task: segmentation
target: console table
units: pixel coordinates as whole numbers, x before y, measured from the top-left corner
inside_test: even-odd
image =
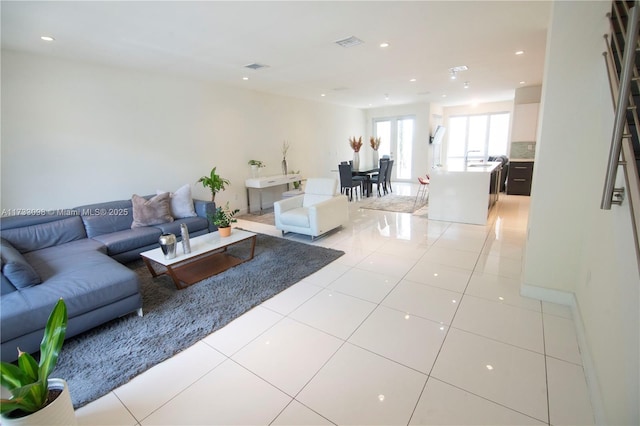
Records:
[[[279,175],[246,179],[245,184],[247,192],[248,213],[251,213],[250,200],[250,190],[257,190],[259,194],[259,201],[260,213],[261,215],[263,210],[262,201],[262,189],[282,185],[287,185],[296,181],[302,180],[302,174],[288,174],[286,175]]]

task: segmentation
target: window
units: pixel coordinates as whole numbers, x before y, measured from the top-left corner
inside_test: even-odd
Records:
[[[414,125],[415,121],[414,117],[394,117],[374,120],[374,137],[381,137],[381,144],[378,151],[380,158],[386,155],[395,160],[392,172],[397,179],[411,179],[412,165],[412,158],[414,134]]]
[[[507,155],[510,113],[494,113],[490,114],[455,116],[450,117],[448,129],[449,134],[447,152],[447,159],[460,159],[466,157],[472,159],[485,159],[490,156],[501,155]]]

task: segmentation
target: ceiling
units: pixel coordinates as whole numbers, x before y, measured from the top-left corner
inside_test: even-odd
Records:
[[[547,27],[552,3],[545,1],[286,1],[231,1],[127,1],[44,2],[3,0],[1,4],[2,48],[74,59],[114,66],[170,73],[275,94],[360,108],[368,108],[419,102],[434,102],[446,106],[513,99],[515,88],[542,84]],[[334,42],[351,36],[361,39],[363,43],[346,49]],[[456,80],[451,80],[449,68],[466,65],[469,70],[459,72]],[[267,64],[266,68],[254,70],[243,67],[252,63]],[[46,42],[39,38],[45,35],[52,36],[56,41]],[[388,42],[390,47],[380,48],[381,42]]]

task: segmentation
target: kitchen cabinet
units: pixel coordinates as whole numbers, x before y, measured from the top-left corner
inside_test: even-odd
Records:
[[[532,177],[534,164],[534,161],[512,161],[509,165],[509,170],[507,182],[507,194],[512,195],[524,195],[529,196],[531,192]]]
[[[517,104],[514,106],[513,121],[511,137],[511,142],[535,142],[538,120],[539,103],[527,103],[525,104]]]

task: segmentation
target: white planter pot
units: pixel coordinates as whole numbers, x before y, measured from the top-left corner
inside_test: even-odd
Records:
[[[2,416],[1,420],[2,426],[17,426],[36,425],[59,426],[77,426],[76,418],[67,384],[65,380],[54,378],[48,379],[49,389],[61,389],[62,393],[50,404],[41,410],[24,417],[12,418]]]

